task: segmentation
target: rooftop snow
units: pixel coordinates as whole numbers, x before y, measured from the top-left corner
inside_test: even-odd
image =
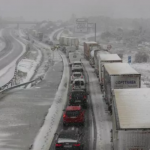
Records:
[[[125,63],[106,63],[108,64],[104,64],[105,69],[106,69],[110,76],[111,75],[117,75],[132,74],[141,74],[139,73],[130,66],[129,64]]]
[[[117,61],[121,61],[121,58],[116,54],[100,54],[100,60],[103,61],[114,61],[112,60]]]
[[[114,89],[115,99],[117,114],[119,120],[120,128],[123,129],[137,129],[150,128],[150,116],[149,118],[150,112],[150,107],[149,109],[150,103],[150,88],[141,88],[137,89]]]

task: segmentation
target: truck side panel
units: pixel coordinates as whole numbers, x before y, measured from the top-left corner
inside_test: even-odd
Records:
[[[117,60],[112,61],[114,60],[108,61],[102,61],[102,63],[100,59],[99,62],[99,80],[101,85],[105,84],[103,83],[104,77],[104,64],[107,63],[111,63],[122,62],[122,60],[119,60],[115,61]]]
[[[106,103],[111,104],[112,98],[112,90],[115,89],[125,89],[136,88],[140,88],[141,86],[141,75],[134,75],[132,74],[128,75],[124,75],[110,76],[105,69],[104,67],[104,97],[106,101]]]
[[[119,89],[134,88],[140,88],[140,84],[141,86],[140,81],[141,83],[140,79],[140,75],[130,75],[128,76],[126,75],[122,76],[111,76],[111,88],[114,89]]]

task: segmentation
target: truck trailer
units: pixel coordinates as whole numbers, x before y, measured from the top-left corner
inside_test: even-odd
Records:
[[[107,105],[108,103],[109,108],[111,108],[112,100],[112,90],[115,89],[123,89],[140,88],[141,86],[141,74],[139,73],[130,66],[129,64],[125,63],[121,63],[117,62],[119,63],[105,63],[104,66],[104,98],[106,102]]]
[[[65,36],[61,36],[59,39],[59,42],[61,46],[75,46],[76,47],[76,51],[79,47],[79,39],[76,37]]]
[[[73,63],[75,61],[81,61],[81,54],[78,52],[70,52],[69,55],[69,63]]]
[[[84,42],[84,56],[88,61],[90,57],[90,52],[94,49],[99,48],[99,46],[97,42],[94,42],[90,41],[88,42]]]
[[[102,90],[103,88],[103,86],[104,82],[103,84],[104,80],[103,82],[104,78],[104,64],[109,63],[122,62],[122,59],[116,54],[99,54],[99,66],[98,64],[99,68],[99,80],[101,87]]]
[[[114,150],[150,150],[150,116],[149,118],[150,110],[149,108],[150,104],[150,88],[139,88],[137,89],[114,89],[113,93],[112,106],[112,128],[111,137],[112,145]]]
[[[100,56],[99,58],[100,54],[111,54],[106,50],[95,50],[94,53],[94,67],[96,75],[99,76],[99,62]]]

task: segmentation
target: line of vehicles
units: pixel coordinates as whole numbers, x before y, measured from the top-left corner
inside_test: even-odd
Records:
[[[140,123],[141,128],[146,128],[145,125],[141,126],[142,123],[139,120],[136,125],[135,127],[134,127],[135,123],[131,124],[134,121],[124,120],[117,117],[120,116],[126,116],[123,112],[127,111],[127,107],[129,107],[129,103],[122,103],[121,101],[126,98],[126,100],[128,96],[121,93],[128,93],[130,96],[131,94],[130,90],[134,90],[134,93],[142,91],[141,86],[141,74],[134,70],[128,63],[123,63],[121,59],[118,54],[112,54],[106,49],[105,49],[96,42],[84,42],[84,57],[88,60],[90,64],[94,69],[98,79],[100,85],[104,100],[108,107],[109,112],[113,115],[112,124],[113,124],[111,132],[111,136],[110,138],[113,146],[112,148],[116,150],[125,149],[134,150],[148,150],[149,146],[148,143],[146,146],[141,142],[134,142],[135,141],[142,140],[141,136],[135,137],[135,132],[142,132],[143,129],[136,128],[137,124]],[[71,124],[72,125],[78,124],[83,126],[85,121],[84,115],[85,111],[84,108],[87,108],[87,101],[88,93],[86,89],[86,83],[84,75],[83,66],[80,60],[81,54],[76,51],[70,51],[66,51],[66,55],[69,59],[69,63],[72,65],[70,70],[71,76],[70,78],[71,82],[71,90],[69,94],[69,104],[64,111],[63,118],[63,125],[66,126]],[[74,127],[74,134],[77,134],[78,137],[75,142],[71,142],[65,141],[61,146],[62,149],[83,149],[84,145],[82,140],[79,143],[79,139],[84,139],[83,138],[83,134],[78,129]],[[124,131],[128,134],[133,134],[134,141],[132,142],[127,139],[122,139],[122,131]],[[135,128],[129,129],[119,129],[122,128],[117,125],[125,122],[128,121],[128,125]],[[138,110],[136,108],[134,113],[134,111],[128,111],[128,114],[132,112],[131,116],[134,116]],[[132,99],[128,99],[131,101],[137,99],[137,96],[132,94]],[[138,120],[138,115],[133,118]],[[68,148],[65,148],[66,143],[68,143]],[[144,136],[145,140],[148,140],[148,137]],[[63,132],[68,132],[68,130],[63,130]],[[138,108],[142,108],[144,106],[142,105]],[[77,144],[79,146],[74,146],[73,144]],[[126,105],[126,107],[122,107],[122,105]],[[116,103],[121,104],[116,106]],[[123,125],[127,127],[127,124]],[[121,134],[118,135],[119,131]],[[145,95],[143,95],[143,100]],[[120,140],[117,139],[120,137]],[[150,125],[149,128],[146,129],[150,129]],[[144,92],[147,94],[149,93]],[[127,91],[129,92],[124,92]]]
[[[84,135],[82,131],[82,127],[84,127],[85,123],[85,110],[87,109],[88,103],[88,97],[89,93],[87,91],[87,84],[85,78],[83,66],[81,61],[81,57],[79,53],[74,49],[75,50],[71,50],[67,48],[66,49],[65,54],[66,52],[66,57],[68,57],[69,64],[70,68],[70,89],[68,95],[68,103],[63,113],[63,128],[65,128],[58,133],[58,135],[56,132],[56,138],[55,149],[58,150],[67,150],[71,149],[78,150],[83,150],[84,148]]]
[[[112,116],[112,130],[110,131],[111,135],[112,149],[115,150],[150,150],[150,120],[147,114],[149,114],[149,107],[150,99],[149,94],[150,88],[141,88],[141,74],[134,69],[127,63],[123,63],[121,58],[116,54],[111,54],[110,52],[99,47],[99,48],[95,49],[96,43],[92,42],[88,42],[83,44],[85,45],[84,50],[84,56],[89,62],[94,69],[99,81],[104,100],[108,107],[109,112]],[[93,45],[94,49],[91,49]]]

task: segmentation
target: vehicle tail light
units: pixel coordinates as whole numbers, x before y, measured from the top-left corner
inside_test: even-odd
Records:
[[[80,146],[82,144],[73,144],[73,146]]]
[[[54,146],[59,147],[63,145],[61,144],[55,143],[57,144]]]
[[[63,117],[64,119],[66,116],[66,114],[64,114]]]
[[[83,78],[83,76],[80,77]]]
[[[86,99],[86,96],[82,97],[85,99]]]

